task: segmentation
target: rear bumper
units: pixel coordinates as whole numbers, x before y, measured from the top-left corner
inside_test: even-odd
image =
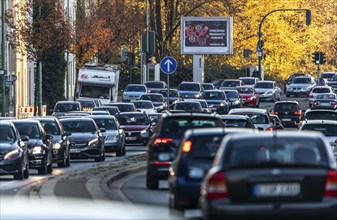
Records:
[[[158,179],[166,180],[168,177],[169,171],[169,167],[171,162],[164,162],[152,161],[148,163],[147,171],[149,174],[149,175]]]
[[[176,200],[179,204],[181,206],[187,207],[189,208],[193,208],[197,207],[198,202],[199,198],[201,181],[188,181],[183,177],[178,177],[178,178],[175,183],[175,186],[171,188],[173,192]]]

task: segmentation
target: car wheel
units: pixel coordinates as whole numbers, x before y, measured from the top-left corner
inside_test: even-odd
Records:
[[[102,160],[103,161],[105,161],[105,151],[103,151]]]
[[[122,151],[124,150],[120,149],[117,151],[116,152],[116,156],[118,157],[122,156],[123,152]]]
[[[149,189],[158,189],[159,187],[159,180],[156,178],[150,175],[148,171],[147,173],[146,178],[146,187]]]
[[[70,156],[69,154],[66,160],[66,167],[69,167],[70,165]]]
[[[66,167],[66,153],[64,150],[63,154],[63,158],[61,162],[58,162],[58,167],[61,168]]]
[[[18,173],[15,173],[14,175],[14,179],[17,180],[23,180],[24,178],[24,172],[22,166],[22,164],[20,164],[20,168],[18,169]]]
[[[126,155],[126,150],[124,145],[123,148],[122,154],[123,156]]]
[[[184,207],[183,206],[178,204],[176,197],[173,195],[171,196],[169,196],[169,208],[174,209],[179,211],[183,211],[184,209]]]
[[[47,174],[47,163],[45,159],[42,163],[40,168],[38,168],[38,174]]]
[[[52,160],[49,165],[47,167],[47,173],[51,174],[53,170],[53,165]]]

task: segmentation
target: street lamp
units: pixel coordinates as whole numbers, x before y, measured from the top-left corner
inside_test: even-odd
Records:
[[[264,16],[261,20],[259,24],[258,37],[257,53],[258,59],[258,68],[259,76],[261,76],[261,61],[263,53],[263,46],[264,42],[261,40],[262,34],[261,30],[262,26],[263,23],[267,16],[275,12],[282,11],[301,11],[301,12],[305,11],[306,13],[306,25],[310,25],[311,23],[311,10],[307,9],[278,9],[271,11]]]

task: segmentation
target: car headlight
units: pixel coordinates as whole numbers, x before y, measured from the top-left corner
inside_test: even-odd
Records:
[[[57,150],[61,148],[61,144],[59,143],[54,143],[53,145],[53,149]]]
[[[95,146],[99,144],[99,143],[98,139],[94,139],[90,141],[89,141],[88,145],[91,146]]]
[[[148,131],[146,130],[142,130],[141,133],[142,134],[148,133]]]
[[[43,152],[43,150],[41,146],[34,146],[32,150],[32,153],[35,154],[42,154]]]
[[[119,138],[119,136],[117,135],[110,135],[108,136],[107,136],[106,140],[115,140]]]
[[[13,150],[9,152],[6,154],[5,153],[4,159],[12,159],[19,156],[20,152],[19,149],[14,149],[16,150]]]
[[[204,170],[200,168],[196,167],[190,167],[188,172],[188,176],[191,178],[198,179],[200,179],[204,177]]]
[[[201,94],[195,94],[195,98],[200,98]]]
[[[237,100],[233,102],[233,104],[237,104],[241,103]]]
[[[222,107],[226,105],[225,103],[220,103],[221,108]]]
[[[310,87],[303,87],[302,90],[308,91],[309,89],[310,91]]]

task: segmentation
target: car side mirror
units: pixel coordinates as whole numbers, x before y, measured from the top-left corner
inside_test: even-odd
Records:
[[[106,132],[106,129],[104,128],[100,128],[99,131],[102,132]]]
[[[49,134],[46,134],[45,138],[47,138],[45,139],[51,141],[53,138],[53,136]]]
[[[28,140],[29,142],[29,136],[23,135],[25,136],[21,136],[21,141],[27,142]]]
[[[70,136],[71,134],[72,133],[68,131],[64,131],[63,134],[63,136]]]

